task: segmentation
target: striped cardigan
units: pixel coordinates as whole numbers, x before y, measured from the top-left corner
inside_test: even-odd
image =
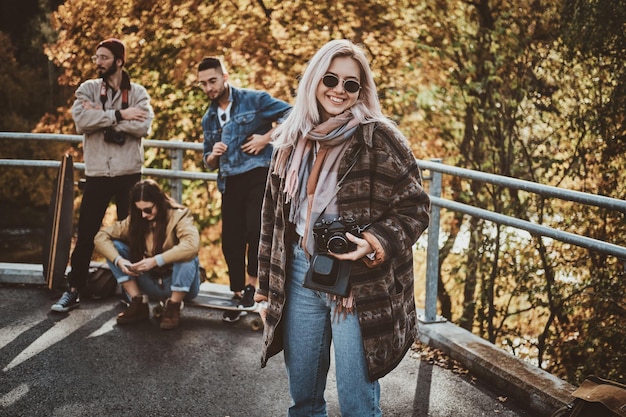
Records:
[[[382,124],[369,123],[360,126],[356,134],[356,139],[346,151],[340,164],[338,175],[340,179],[356,157],[358,161],[348,174],[337,196],[339,214],[345,219],[354,218],[359,225],[372,224],[367,230],[381,243],[384,253],[384,262],[371,268],[361,261],[354,262],[350,279],[361,329],[370,380],[375,380],[385,375],[396,367],[413,343],[417,333],[414,293],[414,274],[412,246],[427,227],[429,219],[430,201],[422,186],[420,171],[407,141],[398,129]],[[281,318],[285,301],[285,282],[289,251],[294,238],[293,225],[288,223],[289,206],[285,204],[284,185],[278,176],[271,172],[266,188],[262,212],[262,222],[259,252],[259,293],[268,296],[269,304],[264,333],[264,341],[261,366],[265,367],[268,359],[283,349]]]

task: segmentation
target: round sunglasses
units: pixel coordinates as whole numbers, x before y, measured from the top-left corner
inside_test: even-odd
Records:
[[[144,209],[139,209],[141,212],[147,215],[151,215],[154,209],[155,205],[154,203],[151,207],[143,208]]]
[[[346,92],[351,93],[357,93],[361,88],[360,83],[354,80],[349,79],[347,80],[343,80],[343,88]],[[326,74],[322,79],[323,84],[327,87],[332,88],[336,87],[339,83],[340,79],[336,76],[332,74]]]

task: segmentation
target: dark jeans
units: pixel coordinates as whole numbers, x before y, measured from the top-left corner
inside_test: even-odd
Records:
[[[268,168],[256,168],[246,173],[226,178],[225,191],[222,196],[222,249],[229,271],[230,289],[237,292],[243,290],[245,286],[246,271],[252,277],[258,277],[258,250],[260,234],[261,211]]]
[[[141,173],[115,177],[87,177],[80,207],[78,224],[77,239],[75,247],[71,257],[71,271],[68,277],[68,286],[80,289],[84,287],[89,271],[89,267],[94,248],[94,238],[101,227],[103,218],[109,204],[113,198],[117,207],[117,219],[121,220],[127,217],[129,213],[129,196],[130,190],[141,178]]]

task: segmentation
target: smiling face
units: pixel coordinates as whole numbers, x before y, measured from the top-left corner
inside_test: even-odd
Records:
[[[346,80],[353,80],[360,83],[360,67],[357,61],[349,57],[336,57],[331,62],[326,74],[331,74],[336,76],[340,80],[335,87],[327,87],[320,79],[316,91],[316,96],[318,104],[320,108],[320,114],[323,121],[340,114],[347,110],[355,104],[359,96],[360,91],[352,93],[347,92],[344,88],[344,84]]]
[[[147,221],[152,221],[156,218],[156,214],[158,210],[156,208],[156,204],[152,202],[141,201],[137,201],[135,204],[136,208],[141,212],[141,217]]]

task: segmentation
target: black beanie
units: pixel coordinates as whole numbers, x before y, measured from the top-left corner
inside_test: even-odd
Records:
[[[110,50],[113,54],[116,59],[121,59],[124,64],[126,58],[125,53],[125,46],[121,40],[113,38],[109,38],[99,43],[96,49],[101,48],[99,47],[104,47]]]

